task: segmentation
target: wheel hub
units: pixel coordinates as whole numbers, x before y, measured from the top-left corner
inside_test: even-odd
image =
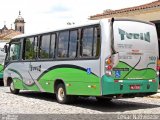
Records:
[[[58,96],[59,100],[63,101],[64,97],[64,89],[63,88],[59,88],[58,91]]]
[[[11,90],[15,90],[14,89],[13,81],[10,86]]]

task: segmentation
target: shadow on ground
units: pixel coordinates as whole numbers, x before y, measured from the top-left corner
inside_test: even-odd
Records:
[[[3,87],[4,86],[3,81],[4,80],[0,79],[0,87]]]
[[[75,102],[69,105],[73,106],[80,107],[93,110],[104,112],[122,112],[136,110],[141,109],[159,108],[158,107],[160,108],[160,105],[148,104],[147,103],[133,102],[126,101],[123,99],[115,99],[110,102],[101,103],[97,102],[97,100],[93,97],[78,97],[76,101],[77,102]],[[29,91],[24,91],[22,92],[21,92],[17,95],[22,96],[32,98],[43,100],[54,102],[56,102],[56,98],[54,94],[46,93],[35,92]],[[141,97],[140,99],[142,99]]]

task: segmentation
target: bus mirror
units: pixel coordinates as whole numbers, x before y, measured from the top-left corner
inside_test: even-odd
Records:
[[[6,53],[8,52],[8,48],[6,44],[4,47],[5,54]]]

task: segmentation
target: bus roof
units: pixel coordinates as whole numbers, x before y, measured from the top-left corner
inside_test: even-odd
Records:
[[[55,28],[55,29],[42,32],[28,34],[24,34],[18,35],[12,38],[13,39],[21,38],[31,36],[43,34],[48,33],[54,32],[62,30],[73,29],[71,28],[76,28],[89,25],[99,24],[100,22],[100,20],[91,20],[82,24],[78,24],[70,25],[67,26],[67,24],[65,27],[61,28]]]
[[[153,23],[145,21],[138,20],[134,19],[122,18],[103,18],[105,19],[95,20],[88,20],[87,22],[79,23],[81,24],[66,25],[66,26],[61,28],[57,28],[50,30],[42,32],[36,32],[38,33],[34,32],[36,33],[24,34],[18,35],[12,38],[13,39],[21,38],[26,37],[37,35],[48,33],[59,31],[64,30],[75,28],[86,26],[98,24],[100,24],[101,21],[110,21],[112,19],[117,21],[121,20],[119,21],[123,20],[121,21],[133,21],[140,22],[152,25],[155,25]]]

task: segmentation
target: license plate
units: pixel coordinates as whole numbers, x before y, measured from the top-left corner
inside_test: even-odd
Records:
[[[139,90],[140,89],[140,85],[130,85],[130,90]]]

